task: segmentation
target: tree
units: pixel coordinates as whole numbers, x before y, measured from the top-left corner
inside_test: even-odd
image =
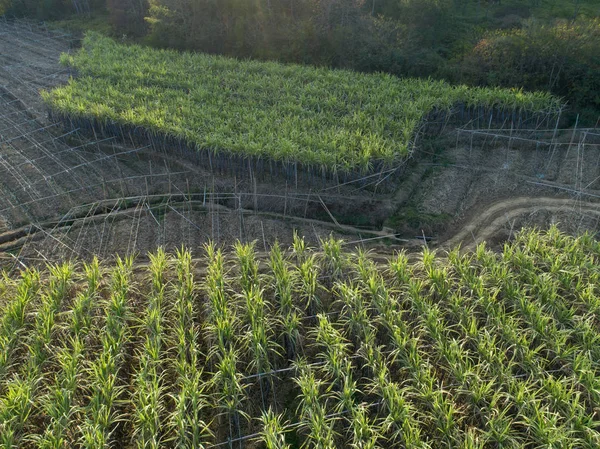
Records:
[[[4,15],[12,5],[12,1],[10,0],[0,0],[0,15]]]
[[[145,35],[147,31],[147,24],[145,21],[148,11],[149,6],[147,0],[107,0],[107,8],[109,12],[112,26],[117,32],[137,36]]]
[[[481,39],[461,64],[462,80],[475,84],[523,87],[528,90],[547,90],[565,98],[580,107],[600,108],[600,26],[600,19],[581,19],[574,21],[559,21],[550,25],[540,24],[529,20],[522,29],[491,32]]]
[[[10,13],[19,16],[27,16],[34,17],[40,20],[56,19],[60,19],[71,14],[88,15],[97,10],[105,8],[105,0],[0,0],[0,14],[5,13]]]

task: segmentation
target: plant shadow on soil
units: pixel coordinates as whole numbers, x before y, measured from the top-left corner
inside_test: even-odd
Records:
[[[436,235],[445,230],[450,222],[453,218],[450,214],[445,213],[435,214],[420,212],[415,205],[410,205],[402,207],[386,221],[386,226],[392,228],[395,232],[407,235],[415,234],[413,237],[420,237],[417,233],[423,233],[427,236]]]
[[[412,238],[416,237],[437,235],[446,231],[449,225],[454,218],[451,214],[444,212],[439,213],[423,210],[418,198],[419,188],[425,180],[433,178],[455,162],[449,149],[453,143],[454,136],[444,135],[436,137],[425,137],[421,142],[421,146],[407,170],[407,177],[414,173],[416,178],[406,186],[411,192],[406,196],[405,201],[398,203],[394,212],[387,217],[383,224],[387,228],[391,229],[395,232]],[[426,167],[422,164],[435,164],[439,166]]]

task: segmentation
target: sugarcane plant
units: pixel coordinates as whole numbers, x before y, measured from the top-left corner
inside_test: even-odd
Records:
[[[247,384],[243,384],[243,376],[239,369],[241,348],[240,341],[236,333],[238,329],[239,319],[237,310],[226,290],[224,258],[220,250],[209,244],[205,246],[208,263],[208,272],[206,278],[206,286],[209,302],[207,333],[209,340],[215,342],[207,356],[214,368],[212,377],[210,381],[213,394],[214,405],[227,419],[229,440],[238,439],[240,448],[244,445],[241,433],[242,424],[241,420],[250,418],[243,407],[246,397]],[[248,271],[246,281],[250,282],[251,273]]]
[[[381,173],[404,163],[411,154],[423,129],[441,129],[450,120],[460,123],[475,123],[482,127],[509,122],[512,128],[535,127],[553,120],[563,108],[562,101],[545,92],[528,93],[514,89],[467,87],[429,79],[403,79],[387,74],[366,74],[342,70],[235,59],[205,54],[180,53],[121,43],[96,33],[89,33],[84,39],[81,51],[61,57],[61,62],[73,68],[77,74],[68,84],[42,93],[54,118],[79,129],[125,139],[149,141],[155,148],[178,152],[193,157],[215,173],[232,171],[237,175],[283,177],[297,183],[299,178],[314,183],[329,179],[339,182],[359,180],[369,173]]]
[[[116,261],[116,267],[113,271],[110,296],[106,305],[106,315],[104,328],[100,339],[101,351],[97,359],[88,366],[90,382],[90,396],[85,406],[85,418],[78,428],[79,438],[83,447],[90,449],[95,448],[105,448],[110,444],[111,438],[118,415],[119,400],[123,391],[123,385],[119,384],[119,372],[122,368],[124,347],[129,337],[129,317],[128,302],[132,287],[131,279],[133,263],[133,257],[123,259],[119,257]]]
[[[149,256],[150,263],[134,267],[132,259],[117,259],[112,269],[99,262],[50,266],[46,271],[25,270],[18,276],[6,274],[1,279],[0,344],[0,447],[83,448],[117,447],[238,448],[246,446],[373,449],[387,446],[420,449],[451,447],[468,449],[541,447],[594,449],[600,446],[600,429],[597,415],[600,387],[598,372],[600,243],[591,236],[570,237],[555,229],[520,232],[498,252],[482,244],[473,251],[452,250],[447,253],[395,254],[386,262],[364,250],[348,251],[343,243],[331,240],[314,250],[298,235],[289,250],[275,244],[264,260],[251,243],[234,245],[231,252],[209,243],[197,263],[184,248],[171,257],[161,250]]]
[[[202,358],[197,342],[199,335],[199,330],[195,321],[196,313],[195,305],[196,301],[192,259],[190,252],[182,249],[178,251],[175,260],[177,279],[175,287],[175,318],[173,326],[173,345],[176,349],[176,355],[174,360],[176,376],[176,390],[172,398],[175,404],[169,420],[172,429],[174,444],[179,449],[204,448],[212,436],[210,424],[202,417],[209,405],[206,389],[207,385],[203,378],[203,372],[200,366]]]
[[[288,361],[295,360],[298,354],[299,346],[301,342],[301,326],[300,311],[294,300],[295,293],[294,292],[297,277],[292,269],[289,261],[285,259],[280,245],[276,242],[271,249],[269,259],[269,263],[273,276],[272,287],[275,292],[276,302],[278,309],[277,317],[286,357]]]
[[[299,417],[301,429],[306,433],[306,438],[303,447],[314,449],[332,449],[336,447],[335,442],[335,432],[334,428],[336,417],[328,416],[327,409],[326,398],[324,401],[322,390],[324,382],[316,377],[314,370],[309,365],[299,364],[300,375],[294,380],[300,390],[300,394]]]
[[[44,366],[53,355],[51,348],[52,339],[57,330],[55,324],[62,304],[68,295],[73,273],[73,266],[68,263],[61,265],[50,265],[50,279],[48,287],[42,296],[39,310],[35,317],[35,322],[30,341],[27,345],[27,354],[19,373],[12,378],[4,388],[4,393],[0,399],[0,445],[3,449],[16,448],[23,444],[22,440],[24,427],[32,412],[34,404],[39,403],[40,399],[38,395],[39,387],[43,382],[45,377]]]
[[[157,449],[163,445],[162,440],[164,431],[163,420],[165,409],[163,394],[163,375],[162,358],[164,335],[164,314],[163,307],[166,285],[165,275],[168,264],[168,258],[163,249],[159,248],[156,253],[149,255],[152,290],[148,298],[148,303],[145,316],[141,320],[141,328],[145,336],[143,345],[138,356],[140,362],[135,375],[136,393],[133,401],[134,411],[133,423],[134,425],[133,436],[136,446],[140,449]]]
[[[30,269],[22,272],[21,277],[11,301],[5,306],[0,324],[0,380],[2,380],[11,362],[11,358],[14,351],[19,344],[20,340],[19,336],[24,329],[26,316],[30,303],[36,296],[39,289],[40,275],[38,271]]]
[[[63,448],[69,441],[68,437],[69,431],[73,429],[73,418],[78,409],[75,397],[78,386],[82,380],[86,350],[86,338],[90,332],[92,324],[91,313],[99,296],[100,268],[98,259],[94,258],[92,262],[84,265],[85,277],[87,284],[86,289],[77,295],[72,308],[72,312],[64,345],[59,348],[56,357],[60,370],[57,374],[48,392],[41,401],[44,412],[50,419],[49,424],[36,442],[37,446],[41,449],[56,449]]]
[[[285,434],[287,425],[284,421],[282,415],[276,415],[270,407],[268,410],[263,412],[260,418],[261,424],[261,430],[259,440],[261,442],[265,445],[266,449],[289,449],[290,445],[285,442]]]

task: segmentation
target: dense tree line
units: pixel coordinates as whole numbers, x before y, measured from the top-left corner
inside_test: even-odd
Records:
[[[383,71],[402,76],[428,76],[472,84],[522,87],[529,90],[549,90],[563,97],[588,114],[591,120],[597,119],[600,102],[600,4],[597,0],[121,0],[0,0],[0,13],[4,4],[14,14],[32,14],[39,18],[53,18],[70,13],[85,14],[100,10],[107,12],[115,34],[142,40],[152,45],[247,57],[313,64],[367,71]]]

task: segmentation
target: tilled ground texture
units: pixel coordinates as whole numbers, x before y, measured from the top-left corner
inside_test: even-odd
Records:
[[[17,227],[27,223],[37,223],[58,217],[76,205],[112,196],[123,196],[144,191],[148,188],[144,182],[139,182],[139,175],[146,177],[152,188],[160,188],[158,178],[175,171],[156,162],[151,176],[147,176],[149,159],[145,164],[142,160],[149,150],[142,148],[126,148],[109,141],[83,141],[78,139],[77,130],[62,130],[59,125],[48,121],[39,91],[66,82],[69,73],[59,65],[60,53],[70,51],[72,42],[68,36],[27,22],[0,22],[0,214],[7,227]]]
[[[509,132],[500,133],[492,131],[487,135],[482,132],[469,146],[469,134],[462,137],[460,143],[454,151],[448,151],[450,155],[443,170],[437,170],[423,184],[421,194],[425,211],[440,210],[456,218],[447,233],[447,246],[461,242],[467,247],[486,239],[501,244],[523,226],[538,226],[543,228],[556,223],[566,232],[573,234],[588,232],[597,233],[600,229],[600,136],[597,129],[576,128],[578,129],[528,131],[513,140],[508,137]]]
[[[415,155],[417,170],[412,170],[415,177],[403,192],[411,191],[399,200],[398,216],[389,223],[390,228],[401,229],[405,225],[421,226],[425,235],[432,236],[432,242],[447,247],[461,243],[466,248],[487,239],[491,243],[501,245],[523,226],[546,228],[552,224],[558,224],[562,231],[577,235],[586,232],[597,233],[600,229],[600,129],[578,127],[567,129],[521,130],[517,135],[509,129],[480,130],[462,129],[456,130],[453,138],[433,143],[430,148],[423,148]]]

